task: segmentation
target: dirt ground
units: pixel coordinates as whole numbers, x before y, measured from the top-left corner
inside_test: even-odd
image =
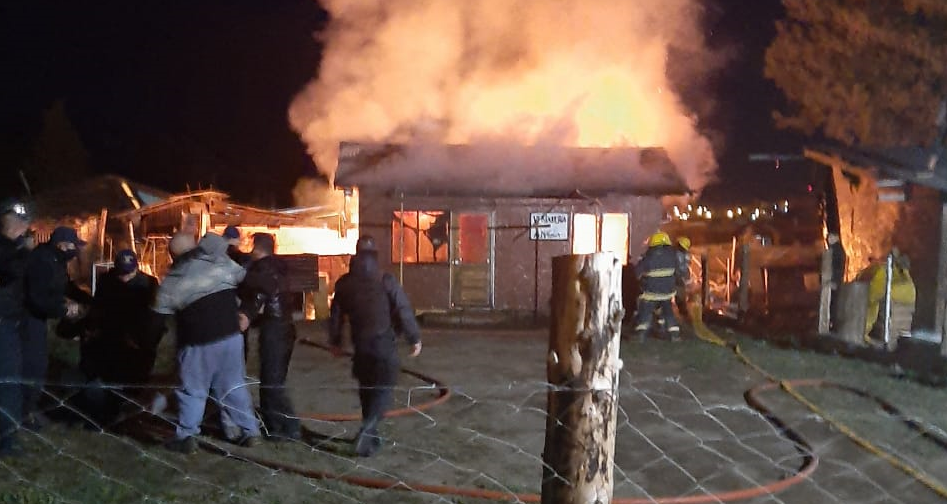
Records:
[[[358,422],[307,421],[305,442],[268,443],[253,449],[238,448],[216,439],[215,417],[208,415],[205,449],[190,458],[161,448],[160,439],[170,433],[170,424],[131,407],[126,421],[102,431],[58,423],[34,434],[24,434],[25,458],[0,461],[0,503],[122,503],[145,502],[188,503],[369,503],[487,502],[473,498],[381,488],[369,489],[342,482],[310,478],[260,462],[275,460],[298,469],[411,484],[419,483],[514,493],[539,493],[541,483],[546,404],[544,331],[434,329],[425,331],[425,352],[417,359],[404,359],[404,365],[449,384],[452,397],[445,403],[421,413],[388,420],[382,432],[386,439],[382,453],[371,459],[353,458],[349,441],[358,429]],[[644,344],[624,343],[615,473],[615,497],[651,499],[687,495],[712,495],[764,485],[792,476],[804,461],[795,444],[743,399],[748,390],[766,381],[762,376],[739,362],[730,350],[692,339],[678,343],[650,340]],[[820,460],[813,476],[780,492],[744,501],[753,503],[894,502],[913,503],[944,502],[937,494],[875,455],[871,455],[782,391],[774,390],[759,395],[773,415],[808,442]],[[947,429],[947,391],[895,378],[886,367],[845,358],[795,350],[781,350],[721,329],[719,334],[739,340],[747,357],[770,372],[784,379],[817,378],[854,386],[886,399],[918,423],[943,436]],[[947,485],[946,450],[866,398],[833,389],[801,388],[800,392],[860,434]],[[298,411],[310,413],[357,412],[358,402],[347,359],[334,359],[325,351],[301,343],[294,353],[289,382]],[[398,396],[399,405],[417,405],[437,396],[431,384],[403,375]],[[300,337],[324,342],[325,335],[317,324],[300,324]],[[161,367],[170,366],[166,353]]]

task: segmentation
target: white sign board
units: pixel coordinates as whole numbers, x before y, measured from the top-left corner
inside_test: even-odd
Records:
[[[568,240],[569,236],[569,213],[530,213],[530,240]]]

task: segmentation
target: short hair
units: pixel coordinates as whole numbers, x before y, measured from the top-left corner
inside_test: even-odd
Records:
[[[253,245],[253,249],[271,255],[275,253],[275,235],[268,233],[256,233],[252,235]]]
[[[177,232],[172,237],[169,243],[169,250],[173,258],[174,257],[178,257],[192,250],[198,246],[195,238],[192,234],[184,232]]]

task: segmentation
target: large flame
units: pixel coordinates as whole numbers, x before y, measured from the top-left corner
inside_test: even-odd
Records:
[[[695,130],[695,120],[684,109],[667,82],[666,65],[669,43],[700,47],[703,40],[697,27],[700,8],[691,0],[323,0],[332,18],[323,37],[325,48],[319,75],[296,97],[289,110],[291,125],[301,134],[320,169],[330,175],[335,171],[339,141],[469,143],[499,138],[514,139],[517,143],[599,147],[657,146],[666,148],[692,190],[702,188],[714,166],[710,143]]]

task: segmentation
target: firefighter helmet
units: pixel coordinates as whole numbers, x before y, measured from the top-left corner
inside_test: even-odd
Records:
[[[684,250],[687,251],[690,249],[691,245],[691,240],[687,237],[686,236],[678,238],[677,242],[680,247]]]
[[[12,214],[24,221],[31,221],[33,216],[33,210],[30,205],[26,202],[16,198],[7,198],[0,202],[0,215]]]
[[[658,231],[651,236],[649,240],[649,247],[667,246],[671,245],[671,241],[670,237],[667,233],[662,231]]]

